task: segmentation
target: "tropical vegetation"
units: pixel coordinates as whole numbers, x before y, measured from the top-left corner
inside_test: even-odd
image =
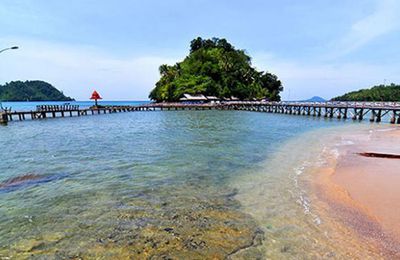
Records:
[[[393,83],[389,85],[378,85],[373,87],[369,89],[363,89],[347,93],[341,96],[336,97],[331,100],[338,101],[400,101],[400,86]]]
[[[281,82],[276,75],[267,72],[259,71],[251,65],[251,57],[243,50],[238,50],[225,39],[203,39],[199,37],[191,42],[190,47],[190,53],[184,60],[173,65],[161,65],[159,71],[161,76],[154,89],[150,92],[149,98],[158,102],[169,102],[178,101],[185,94],[203,94],[207,96],[215,96],[221,98],[226,98],[235,97],[243,100],[267,98],[274,101],[280,101],[280,93],[283,89]]]
[[[72,101],[73,99],[64,95],[62,91],[57,90],[54,86],[46,82],[38,80],[33,80],[31,81],[13,81],[0,86],[0,100],[3,101]]]

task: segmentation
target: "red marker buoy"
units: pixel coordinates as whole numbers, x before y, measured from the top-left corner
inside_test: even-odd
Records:
[[[94,91],[92,94],[91,98],[89,99],[94,100],[95,100],[95,106],[97,107],[98,105],[97,100],[101,100],[102,99],[100,95],[99,95],[97,91]]]

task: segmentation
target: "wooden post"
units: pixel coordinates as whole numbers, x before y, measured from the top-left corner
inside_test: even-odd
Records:
[[[357,120],[357,108],[354,108],[354,111],[352,119],[355,120]]]
[[[6,112],[0,112],[0,124],[7,124],[8,122],[8,116]]]
[[[377,123],[381,122],[381,116],[382,118],[381,114],[382,116],[382,111],[383,110],[379,109],[376,116],[376,122],[379,122]]]
[[[396,122],[396,111],[393,110],[393,112],[392,110],[393,114],[390,121],[391,124],[395,124]]]
[[[371,115],[370,122],[374,122],[375,120],[375,110],[371,110]]]
[[[360,121],[363,120],[363,116],[365,116],[363,114],[364,110],[362,107],[359,111],[359,117],[358,118]]]

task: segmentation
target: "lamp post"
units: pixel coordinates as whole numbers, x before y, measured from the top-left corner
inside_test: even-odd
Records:
[[[8,50],[15,50],[20,48],[17,46],[13,46],[11,47],[5,48],[1,50],[0,49],[0,53],[1,53]],[[3,111],[4,109],[2,105],[1,99],[0,101],[0,111]]]
[[[12,47],[11,47],[0,50],[0,53],[8,50],[12,50],[19,49],[19,47],[18,46],[14,46]]]

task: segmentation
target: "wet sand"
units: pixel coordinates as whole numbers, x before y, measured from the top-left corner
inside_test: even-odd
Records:
[[[360,244],[365,243],[370,244],[370,248],[384,258],[400,258],[400,159],[374,158],[361,156],[357,153],[366,152],[400,154],[400,127],[379,127],[376,129],[355,133],[346,134],[340,137],[336,137],[335,144],[331,148],[337,153],[329,158],[330,162],[318,171],[316,185],[317,197],[323,202],[326,212],[343,225],[344,232],[353,232],[358,238]]]

